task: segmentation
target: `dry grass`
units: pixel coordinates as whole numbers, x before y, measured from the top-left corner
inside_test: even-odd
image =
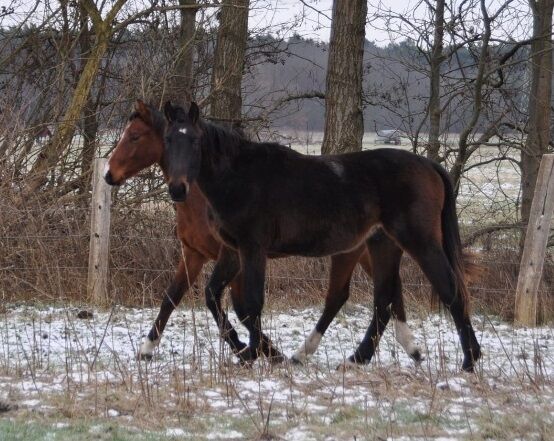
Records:
[[[10,198],[11,192],[3,191],[0,210],[0,298],[5,302],[33,301],[87,303],[86,291],[89,235],[89,211],[88,200],[81,204],[60,202],[19,207]],[[172,277],[179,253],[179,245],[174,236],[174,213],[171,204],[163,201],[140,209],[120,205],[112,210],[112,226],[110,240],[110,295],[114,303],[132,306],[156,306]],[[518,235],[501,232],[483,237],[474,245],[480,250],[475,256],[476,262],[483,266],[484,274],[472,287],[474,310],[488,312],[510,320],[513,316],[513,308],[519,261],[517,251]],[[287,258],[270,261],[268,268],[268,302],[276,306],[291,306],[320,305],[326,292],[329,263],[328,259]],[[428,310],[430,303],[430,286],[410,257],[405,257],[401,271],[407,305],[413,309]],[[541,295],[541,311],[546,321],[554,317],[554,258],[550,253],[546,260]],[[358,267],[352,281],[352,301],[365,304],[370,301],[371,282]],[[197,285],[202,286],[212,266],[207,265]],[[193,290],[192,295],[186,296],[185,302],[195,296],[203,296],[199,290]]]

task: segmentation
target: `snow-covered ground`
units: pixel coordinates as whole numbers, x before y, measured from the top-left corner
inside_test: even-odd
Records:
[[[494,318],[478,315],[473,319],[484,354],[476,374],[460,373],[461,351],[455,330],[450,320],[435,314],[409,321],[426,358],[418,367],[395,341],[392,325],[385,333],[374,361],[363,369],[335,370],[351,353],[365,332],[370,320],[370,309],[357,305],[348,305],[331,326],[317,351],[305,366],[282,365],[274,367],[262,359],[249,369],[239,366],[217,337],[217,328],[204,308],[180,309],[174,314],[152,361],[148,363],[136,361],[137,348],[158,310],[117,307],[107,312],[95,312],[91,320],[79,320],[75,308],[17,306],[0,315],[0,400],[19,409],[3,414],[14,418],[40,414],[49,421],[54,417],[53,430],[60,430],[80,418],[116,421],[119,425],[173,439],[237,439],[256,437],[265,432],[289,440],[330,439],[408,439],[539,438],[554,434],[554,331],[551,327],[516,329]],[[284,312],[267,311],[264,316],[265,329],[286,355],[292,355],[315,325],[320,313],[318,307]],[[247,335],[231,314],[243,340],[247,342]]]

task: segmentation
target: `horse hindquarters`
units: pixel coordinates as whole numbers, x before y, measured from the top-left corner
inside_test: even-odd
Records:
[[[434,187],[427,185],[427,194],[422,190],[419,198],[399,214],[383,223],[385,230],[416,260],[441,300],[449,309],[456,325],[464,355],[462,370],[472,371],[474,363],[480,356],[480,349],[468,313],[468,294],[464,278],[463,259],[452,185],[445,170],[436,164],[432,164],[441,179]],[[444,192],[444,200],[440,207],[437,203],[436,192]],[[442,189],[438,186],[442,180]]]

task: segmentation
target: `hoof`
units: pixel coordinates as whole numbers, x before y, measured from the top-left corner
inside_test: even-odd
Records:
[[[153,355],[152,354],[148,354],[138,353],[137,356],[137,360],[142,361],[152,361],[153,357]]]
[[[474,372],[474,363],[473,359],[469,359],[465,358],[462,365],[462,371],[470,373]]]
[[[294,355],[290,358],[290,362],[294,365],[303,366],[304,364],[305,363]]]
[[[412,352],[408,355],[418,364],[420,364],[423,360],[424,362],[424,358],[420,350],[418,349],[417,349]]]
[[[256,351],[252,349],[248,346],[241,351],[236,354],[237,355],[239,359],[239,363],[241,366],[250,367],[257,358],[258,357]]]
[[[354,355],[352,355],[342,363],[337,366],[336,370],[338,371],[357,370],[361,369],[364,364],[366,364],[366,362],[362,361],[358,361]]]
[[[267,357],[271,365],[276,365],[281,364],[287,361],[287,357],[279,353],[280,354],[274,354],[268,357]]]
[[[481,357],[481,351],[479,347],[476,348],[471,350],[469,354],[464,355],[464,360],[462,364],[462,370],[465,372],[474,372],[474,368],[476,363]]]

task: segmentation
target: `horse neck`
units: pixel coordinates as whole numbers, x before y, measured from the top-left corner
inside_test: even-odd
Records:
[[[225,129],[215,128],[208,123],[204,123],[205,127],[201,142],[201,164],[199,178],[199,185],[202,187],[210,187],[224,177],[229,170],[234,160],[241,152],[241,148],[247,141],[237,136]]]

